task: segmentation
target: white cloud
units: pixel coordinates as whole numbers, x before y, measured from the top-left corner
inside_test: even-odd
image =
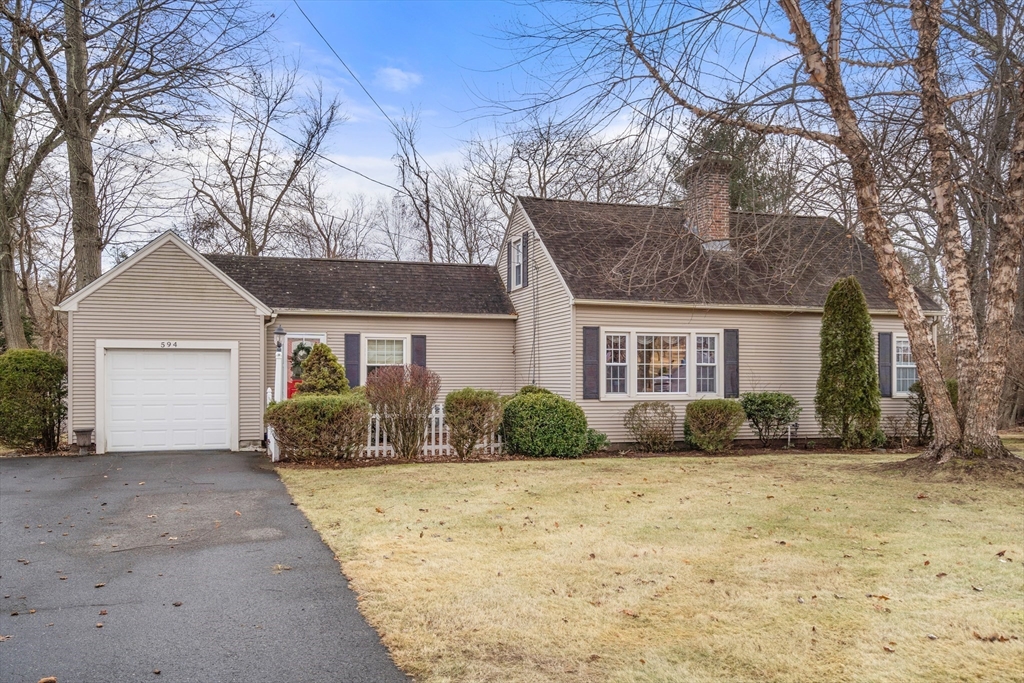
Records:
[[[404,71],[400,69],[392,67],[385,67],[377,70],[376,75],[376,80],[378,84],[387,89],[396,92],[401,92],[409,89],[417,85],[422,82],[422,76],[414,72]]]

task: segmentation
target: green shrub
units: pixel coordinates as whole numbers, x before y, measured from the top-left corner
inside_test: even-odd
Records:
[[[750,426],[757,434],[763,446],[768,448],[777,440],[790,424],[796,420],[802,410],[797,400],[792,395],[779,392],[759,392],[745,394],[741,397],[740,402]]]
[[[424,445],[431,412],[438,396],[441,380],[437,373],[418,365],[379,367],[366,380],[366,396],[378,416],[382,427],[398,458],[410,459],[420,454]]]
[[[370,406],[366,399],[356,392],[337,395],[300,395],[288,400],[272,404],[265,412],[266,423],[273,427],[284,457],[292,459],[325,458],[348,459],[354,456],[365,443],[370,419]]]
[[[66,362],[59,356],[35,349],[6,350],[0,357],[0,442],[14,448],[37,448],[47,451],[57,450],[66,413],[65,399],[67,394],[66,372],[67,368]]]
[[[714,452],[725,450],[730,446],[745,418],[744,410],[738,401],[726,399],[702,399],[690,403],[685,412],[684,432],[688,443],[699,450]]]
[[[298,394],[334,395],[341,394],[349,390],[349,385],[343,368],[328,345],[321,343],[316,343],[301,364],[301,383],[295,388]]]
[[[462,460],[472,454],[477,444],[486,438],[493,436],[500,426],[503,406],[499,396],[495,391],[478,390],[469,387],[449,393],[446,397],[444,407],[445,421],[448,426],[450,443]]]
[[[913,426],[916,427],[918,444],[923,445],[931,441],[933,434],[933,425],[922,385],[918,382],[914,382],[909,388],[909,394],[906,400],[908,404],[907,415]],[[954,409],[958,406],[958,382],[956,378],[946,380],[945,385]]]
[[[609,440],[607,435],[592,428],[588,428],[586,438],[585,453],[593,453],[603,449],[608,446]]]
[[[649,452],[665,452],[672,449],[675,441],[675,428],[677,417],[673,407],[664,401],[647,401],[636,404],[626,412],[624,419],[624,425],[631,435],[634,441],[641,450]]]
[[[506,404],[502,424],[506,450],[511,453],[537,457],[549,456],[562,457],[577,457],[583,454],[587,446],[587,422],[583,410],[576,404],[549,392],[519,394]]]
[[[880,397],[874,340],[871,319],[863,292],[856,278],[851,276],[837,280],[828,293],[823,311],[820,335],[820,369],[815,399],[815,412],[823,432],[839,438],[841,447],[863,447],[871,442],[881,418]]]
[[[554,393],[549,390],[545,388],[534,385],[526,385],[521,388],[517,393],[517,395],[544,394],[551,395]]]

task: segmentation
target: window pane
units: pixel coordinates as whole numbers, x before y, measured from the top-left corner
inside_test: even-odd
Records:
[[[513,284],[514,286],[518,286],[522,284],[522,240],[513,242],[512,249]]]
[[[683,393],[687,392],[686,381],[686,337],[682,335],[638,335],[637,340],[637,391],[645,393]]]
[[[702,393],[716,393],[716,366],[712,365],[698,365],[696,368],[696,378],[697,392]]]
[[[716,337],[712,336],[696,336],[696,364],[716,364]]]
[[[909,366],[907,367],[897,367],[897,384],[896,388],[897,392],[903,393],[908,392],[911,385],[918,380],[917,371],[915,366]]]
[[[370,366],[377,367],[384,365],[402,365],[404,360],[404,340],[386,339],[367,339],[367,360],[368,372]]]
[[[896,360],[897,364],[909,364],[914,362],[912,356],[909,340],[905,339],[897,339],[895,344],[896,356]]]
[[[627,358],[627,335],[606,335],[605,365],[606,393],[627,393],[627,373],[628,369]]]

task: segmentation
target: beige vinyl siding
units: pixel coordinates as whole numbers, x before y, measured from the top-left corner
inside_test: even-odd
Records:
[[[517,204],[506,240],[506,244],[518,238],[526,231],[530,231],[528,285],[524,288],[513,289],[510,296],[518,316],[515,333],[515,362],[516,388],[534,383],[568,398],[573,398],[572,299],[555,266],[544,249],[540,237],[533,229],[526,215]],[[499,253],[497,267],[500,276],[505,283],[508,273],[507,262],[508,250],[506,245]]]
[[[239,346],[239,442],[263,441],[262,353],[263,319],[250,303],[172,243],[166,243],[128,267],[78,303],[78,309],[69,315],[69,359],[73,369],[71,393],[72,429],[95,427],[95,359],[97,339],[165,340],[220,340],[237,341]]]
[[[603,331],[649,331],[653,332],[739,330],[739,360],[740,392],[778,391],[794,394],[803,409],[799,421],[799,437],[815,437],[820,435],[814,415],[814,398],[819,367],[819,335],[821,315],[817,313],[798,313],[589,305],[577,303],[575,318],[575,347],[582,349],[582,327],[587,326],[601,327]],[[624,413],[640,399],[578,400],[586,413],[590,426],[607,434],[612,442],[627,442],[631,440],[623,425]],[[895,315],[873,317],[875,332],[903,333],[903,323]],[[905,398],[882,399],[883,419],[887,415],[902,415],[907,408]],[[685,407],[692,399],[669,399],[679,416],[678,433],[681,439]],[[582,353],[578,353],[575,360],[577,377],[582,377]],[[738,438],[755,438],[745,424]],[[660,400],[656,394],[647,400]],[[718,385],[721,392],[721,371]]]
[[[291,333],[326,334],[327,343],[343,365],[345,334],[360,334],[363,338],[376,335],[389,336],[426,335],[426,366],[439,374],[442,380],[441,398],[453,390],[469,387],[512,393],[515,387],[512,347],[514,338],[515,320],[511,316],[506,319],[459,317],[437,317],[280,314],[275,322]],[[266,330],[265,387],[273,387],[276,350],[272,326]]]

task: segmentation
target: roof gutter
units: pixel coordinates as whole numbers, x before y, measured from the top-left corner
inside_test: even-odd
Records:
[[[791,313],[823,313],[823,307],[750,304],[676,303],[672,302],[607,300],[593,299],[576,299],[574,304],[583,305],[627,307],[646,307],[680,309],[749,311]],[[898,311],[894,309],[869,309],[869,315],[898,315]],[[923,311],[924,315],[937,318],[945,316],[945,311]]]

